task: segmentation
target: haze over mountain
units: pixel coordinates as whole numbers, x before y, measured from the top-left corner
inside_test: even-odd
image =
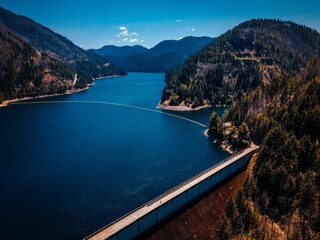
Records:
[[[92,83],[92,78],[114,75],[124,74],[124,72],[119,71],[115,66],[93,52],[86,51],[75,45],[71,41],[30,19],[26,17],[17,15],[0,7],[0,46],[1,50],[0,55],[1,59],[0,68],[0,102],[11,99],[25,97],[34,97],[40,95],[59,93],[63,93],[68,90],[73,91],[79,88],[85,88],[87,84]],[[74,82],[76,73],[78,79]]]
[[[295,76],[307,63],[313,55],[320,56],[320,35],[317,31],[301,25],[296,24],[292,22],[285,22],[277,20],[267,20],[257,19],[242,23],[219,37],[215,41],[198,53],[187,60],[182,67],[176,68],[166,75],[166,81],[167,85],[163,91],[162,102],[171,105],[185,105],[191,107],[196,107],[200,105],[223,104],[230,104],[242,93],[254,88],[263,83],[268,84],[272,79],[285,73]]]
[[[96,50],[92,50],[115,64],[126,71],[137,72],[164,72],[174,67],[183,63],[186,59],[206,46],[215,39],[208,37],[191,37],[186,37],[180,40],[166,40],[161,42],[152,48],[148,49],[140,45],[119,47],[108,45]]]

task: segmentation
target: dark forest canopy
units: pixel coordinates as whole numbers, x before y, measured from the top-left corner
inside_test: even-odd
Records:
[[[169,105],[178,105],[182,103],[187,106],[194,107],[207,104],[209,105],[224,104],[231,105],[234,100],[240,97],[243,93],[262,85],[263,83],[268,84],[275,78],[287,74],[294,76],[304,67],[312,56],[320,56],[320,35],[317,31],[295,23],[276,20],[255,19],[243,23],[228,31],[219,37],[212,43],[198,53],[187,60],[183,66],[173,69],[166,74],[166,81],[167,85],[163,91],[162,102],[166,101]]]
[[[236,126],[244,123],[248,125],[252,139],[261,146],[254,165],[253,171],[239,191],[235,199],[230,198],[226,207],[226,215],[222,221],[228,228],[220,226],[218,234],[221,239],[243,236],[250,236],[255,239],[267,239],[271,236],[282,236],[288,239],[319,239],[320,235],[320,120],[320,60],[314,56],[309,62],[306,68],[295,77],[285,75],[273,80],[270,85],[260,87],[243,95],[224,117],[224,121],[230,122]]]

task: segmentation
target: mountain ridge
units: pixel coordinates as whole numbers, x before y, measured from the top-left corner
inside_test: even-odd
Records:
[[[120,46],[110,45],[106,45],[97,50],[93,49],[89,49],[91,50],[99,54],[99,55],[106,56],[110,55],[113,56],[117,56],[121,57],[122,56],[126,56],[130,54],[139,53],[143,53],[149,49],[142,46],[143,45],[126,46],[118,47]]]
[[[91,83],[93,78],[115,75],[122,75],[126,73],[119,70],[113,65],[95,53],[81,49],[65,37],[57,33],[27,17],[21,16],[0,7],[0,35],[1,51],[0,56],[2,60],[0,67],[0,102],[17,98],[32,97],[43,95],[49,95],[86,88]],[[77,74],[77,80],[74,79]]]
[[[307,64],[312,55],[320,56],[320,35],[316,30],[291,22],[284,22],[279,20],[259,19],[254,19],[240,24],[232,29],[223,34],[201,51],[186,60],[183,66],[173,69],[166,74],[166,81],[167,85],[164,89],[161,102],[167,105],[177,106],[180,105],[196,108],[202,105],[217,105],[224,104],[231,105],[234,100],[238,98],[241,94],[262,84],[267,84],[271,82],[274,77],[281,76],[284,72],[294,76]]]
[[[141,72],[164,72],[175,66],[183,63],[185,59],[200,50],[215,39],[214,38],[206,37],[196,37],[191,36],[176,40],[164,40],[153,47],[148,49],[140,45],[117,47],[113,45],[107,45],[99,49],[90,49],[105,58],[113,62],[118,66],[126,71]]]

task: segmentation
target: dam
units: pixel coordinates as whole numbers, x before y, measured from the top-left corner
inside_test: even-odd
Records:
[[[252,155],[258,150],[258,146],[252,144],[251,146],[235,154],[213,166],[191,178],[165,193],[152,200],[133,211],[127,214],[89,236],[84,240],[96,240],[109,239],[113,240],[136,239],[141,239],[153,229],[163,223],[169,218],[202,196],[213,188],[233,175],[247,165]]]

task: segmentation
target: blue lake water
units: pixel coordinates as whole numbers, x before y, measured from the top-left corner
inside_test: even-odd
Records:
[[[225,158],[229,155],[210,143],[203,133],[205,128],[191,122],[163,114],[131,108],[112,105],[85,103],[48,103],[44,104],[14,105],[0,109],[0,239],[81,239],[121,216]],[[157,110],[156,107],[160,99],[164,82],[164,74],[132,73],[125,77],[96,80],[90,90],[71,95],[44,99],[40,101],[101,101],[131,105]],[[212,108],[197,112],[185,112],[176,114],[207,124]],[[215,109],[221,114],[224,109]]]

